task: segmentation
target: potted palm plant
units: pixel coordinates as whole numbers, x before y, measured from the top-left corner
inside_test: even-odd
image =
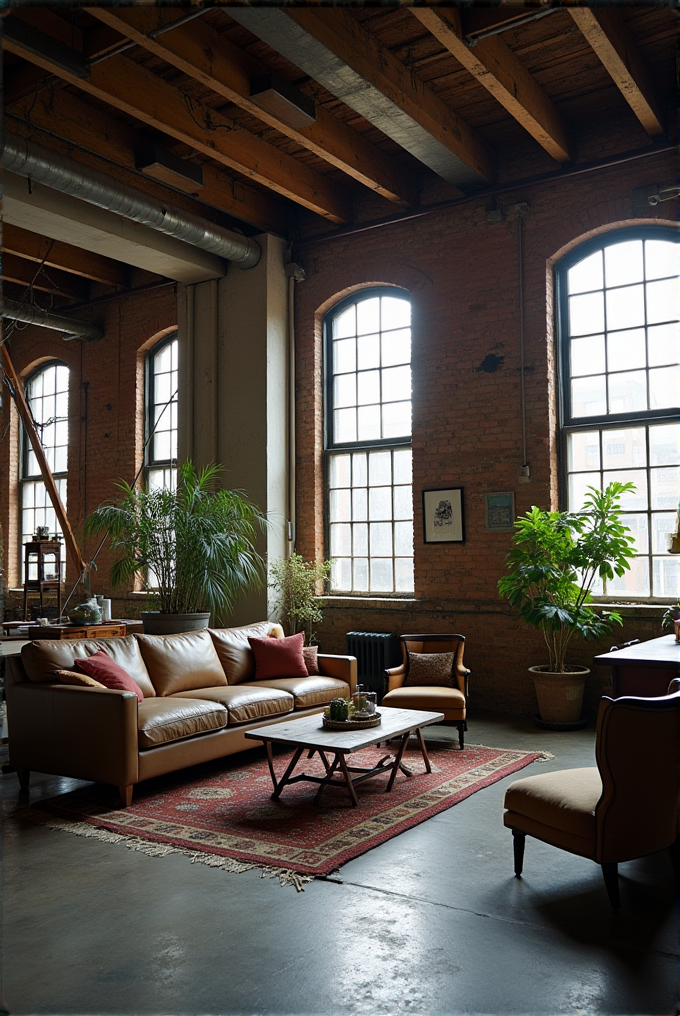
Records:
[[[210,464],[198,472],[190,460],[179,467],[176,489],[140,489],[123,482],[117,484],[121,492],[119,497],[98,507],[88,517],[85,524],[85,535],[104,533],[111,538],[111,550],[119,555],[111,567],[111,582],[114,587],[129,585],[137,576],[156,599],[158,610],[142,612],[145,633],[164,634],[209,626],[211,613],[220,618],[230,611],[237,596],[251,588],[261,586],[263,579],[263,561],[255,546],[257,530],[267,525],[265,515],[240,492],[219,487],[220,465]]]
[[[270,586],[274,593],[276,615],[281,618],[287,631],[291,634],[301,630],[305,632],[305,646],[311,646],[316,642],[316,636],[312,626],[320,623],[323,619],[318,592],[319,585],[329,579],[331,565],[330,561],[307,561],[301,555],[294,553],[286,560],[279,560],[272,564]]]
[[[621,521],[620,496],[635,489],[633,484],[614,481],[602,491],[589,487],[583,510],[578,513],[540,510],[536,505],[515,522],[514,546],[508,557],[508,573],[497,583],[500,594],[516,607],[522,619],[543,633],[548,653],[548,664],[530,667],[537,695],[541,720],[553,725],[567,725],[579,722],[587,669],[566,663],[568,647],[576,634],[587,640],[602,638],[616,624],[622,624],[621,615],[614,611],[596,610],[592,605],[591,589],[596,578],[610,579],[624,574],[634,553],[633,538]]]

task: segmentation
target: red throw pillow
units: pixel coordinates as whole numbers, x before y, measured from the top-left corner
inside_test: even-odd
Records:
[[[134,679],[103,650],[99,650],[87,658],[75,660],[75,665],[79,670],[98,681],[107,688],[131,691],[135,693],[139,702],[142,702],[144,697],[141,689]]]
[[[255,656],[255,680],[289,677],[307,677],[308,673],[303,656],[304,632],[281,639],[267,637],[263,638],[249,637],[248,640]]]

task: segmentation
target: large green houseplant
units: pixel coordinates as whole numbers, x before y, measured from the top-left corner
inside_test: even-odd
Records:
[[[508,557],[508,572],[498,583],[499,593],[517,608],[522,619],[543,633],[548,653],[548,664],[530,668],[534,678],[542,719],[551,722],[577,722],[580,716],[586,668],[571,667],[566,661],[568,647],[576,635],[588,640],[601,638],[622,621],[620,613],[593,608],[591,590],[596,578],[611,579],[624,574],[634,553],[632,536],[621,520],[620,496],[635,489],[633,484],[613,481],[602,491],[589,487],[582,512],[544,511],[535,506],[515,522],[514,546]]]
[[[90,514],[85,523],[85,535],[105,533],[111,540],[111,550],[118,555],[111,568],[111,582],[114,587],[130,585],[137,575],[154,597],[159,611],[144,615],[145,629],[160,633],[206,626],[212,613],[215,620],[228,614],[239,595],[263,583],[263,561],[255,546],[257,531],[267,523],[264,514],[239,491],[219,488],[219,477],[223,467],[211,463],[198,472],[190,460],[179,466],[176,489],[141,489],[120,481],[120,497],[101,505]]]
[[[307,561],[301,555],[294,553],[287,559],[274,562],[271,568],[270,586],[274,593],[275,602],[274,607],[276,614],[283,621],[285,629],[291,634],[301,631],[305,632],[305,646],[315,644],[316,637],[313,627],[324,619],[318,595],[318,586],[330,577],[331,561]]]

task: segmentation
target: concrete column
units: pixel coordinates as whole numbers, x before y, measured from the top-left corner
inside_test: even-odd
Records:
[[[224,486],[241,490],[271,518],[269,529],[260,542],[260,549],[270,562],[287,554],[288,433],[287,392],[287,281],[283,264],[284,240],[264,234],[256,238],[262,247],[262,258],[255,268],[245,271],[233,265],[223,279],[178,288],[179,369],[180,373],[179,459],[191,458],[199,467],[212,460],[224,465]],[[236,625],[268,617],[267,589],[261,589],[239,599],[229,623]]]

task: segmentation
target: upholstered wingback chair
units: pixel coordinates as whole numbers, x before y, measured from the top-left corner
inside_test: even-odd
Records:
[[[672,860],[678,874],[678,769],[680,753],[680,681],[673,680],[669,695],[656,698],[621,697],[617,699],[602,698],[598,712],[596,738],[596,767],[551,772],[518,780],[507,787],[503,823],[513,831],[515,875],[522,874],[525,837],[529,835],[600,863],[612,908],[620,907],[617,864],[671,847]]]
[[[446,721],[453,723],[458,727],[460,748],[464,748],[464,733],[467,729],[466,716],[469,671],[463,664],[465,637],[457,634],[410,634],[401,636],[402,664],[387,671],[388,691],[382,701],[385,706],[443,712]]]

